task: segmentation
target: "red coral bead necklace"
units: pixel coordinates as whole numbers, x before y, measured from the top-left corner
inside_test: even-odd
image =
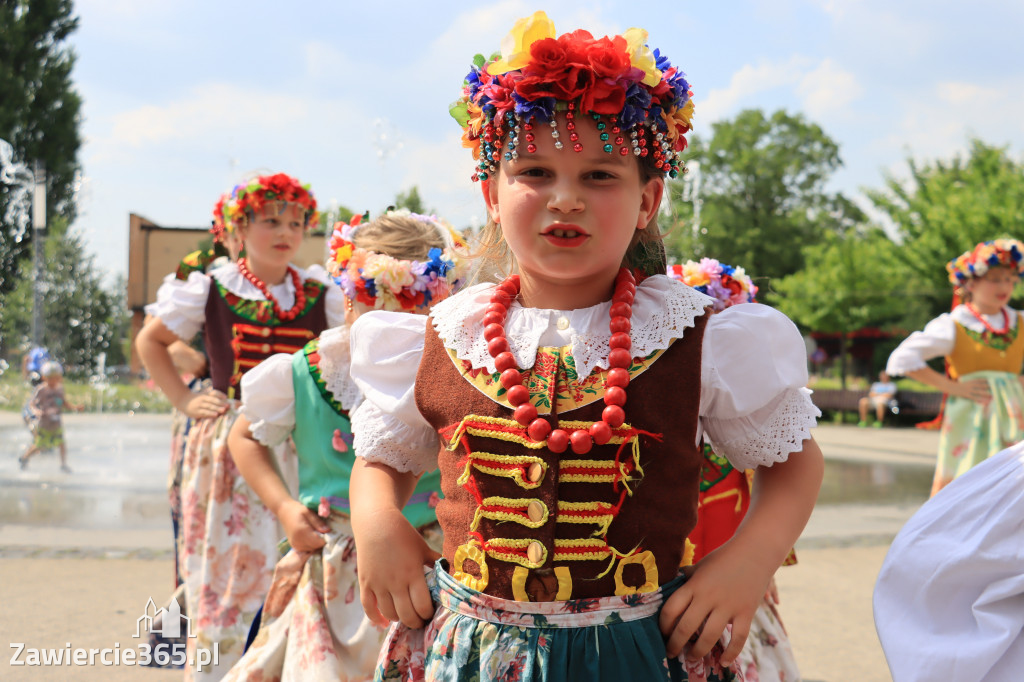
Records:
[[[1010,318],[1006,307],[1001,308],[1003,320],[1003,328],[997,331],[974,306],[973,304],[967,302],[966,306],[972,314],[984,327],[988,333],[994,336],[998,336],[1007,334],[1010,328],[1009,326]]]
[[[523,375],[518,369],[505,334],[505,322],[508,310],[520,292],[520,277],[514,274],[499,284],[492,295],[483,320],[485,337],[490,354],[500,375],[499,381],[507,391],[507,399],[514,408],[514,419],[527,428],[527,434],[534,441],[547,441],[547,446],[552,452],[562,453],[570,446],[576,455],[589,452],[593,444],[603,445],[611,439],[614,430],[625,422],[626,388],[630,382],[629,368],[632,362],[630,338],[632,305],[636,290],[635,278],[627,268],[621,268],[617,274],[610,312],[610,344],[602,417],[588,429],[575,431],[571,434],[560,428],[552,430],[551,424],[539,416],[536,407],[529,401],[529,391],[523,384]]]
[[[293,306],[287,311],[282,310],[276,298],[270,291],[265,282],[252,273],[247,264],[247,259],[244,258],[238,261],[239,272],[260,291],[266,300],[272,303],[275,315],[279,320],[287,322],[295,319],[302,311],[306,304],[306,296],[299,272],[290,266],[287,267],[295,293],[295,301]]]

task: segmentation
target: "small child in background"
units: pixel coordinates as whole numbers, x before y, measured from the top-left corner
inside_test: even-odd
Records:
[[[62,425],[62,415],[65,405],[80,412],[85,407],[66,402],[63,384],[63,371],[61,365],[54,361],[48,361],[41,366],[40,373],[43,381],[36,388],[27,406],[33,417],[33,441],[29,448],[19,459],[20,469],[26,469],[30,457],[44,450],[59,448],[61,463],[61,470],[65,473],[72,473],[66,462],[67,454]]]

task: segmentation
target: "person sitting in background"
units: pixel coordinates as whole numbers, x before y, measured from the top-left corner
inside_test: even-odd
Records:
[[[869,407],[874,407],[876,418],[875,427],[879,428],[883,425],[885,408],[895,397],[897,390],[896,385],[884,370],[879,375],[879,380],[871,384],[868,396],[859,399],[859,412],[860,416],[859,427],[866,427]]]

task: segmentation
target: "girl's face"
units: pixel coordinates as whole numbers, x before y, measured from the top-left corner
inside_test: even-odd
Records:
[[[978,310],[987,314],[992,314],[997,312],[1008,303],[1018,279],[1015,271],[1006,267],[993,267],[984,276],[970,280],[964,285],[971,295],[971,302]]]
[[[305,229],[305,215],[301,206],[291,203],[285,204],[283,211],[279,203],[269,202],[267,206],[249,222],[238,227],[238,231],[245,245],[247,257],[267,266],[286,266],[292,259],[302,242]]]
[[[501,161],[500,171],[490,181],[484,195],[491,218],[501,226],[503,236],[517,260],[525,292],[528,281],[535,290],[548,286],[610,287],[633,237],[648,224],[660,204],[663,187],[660,178],[642,182],[638,160],[633,154],[621,155],[617,144],[611,154],[602,151],[604,144],[593,120],[583,116],[577,118],[576,131],[583,146],[580,152],[573,151],[564,116],[560,116],[558,129],[565,147],[556,150],[548,125],[536,125],[534,129],[536,152],[525,152],[525,132],[520,132],[521,152],[517,160]]]

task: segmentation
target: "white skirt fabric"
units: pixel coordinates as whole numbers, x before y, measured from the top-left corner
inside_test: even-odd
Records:
[[[886,557],[874,591],[875,625],[895,682],[950,680],[961,682],[1006,682],[1024,680],[1024,444],[1017,444],[984,461],[948,485],[922,506],[898,534]]]

